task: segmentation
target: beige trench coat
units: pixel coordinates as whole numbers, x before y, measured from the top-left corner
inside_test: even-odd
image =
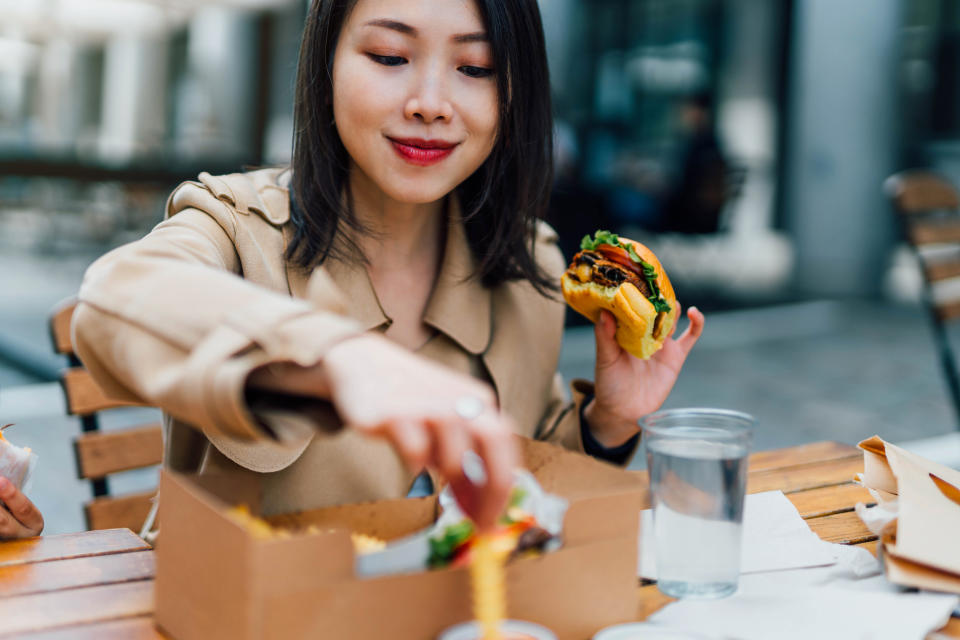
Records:
[[[295,409],[285,403],[253,413],[244,398],[245,379],[256,366],[285,361],[314,366],[333,343],[361,332],[383,330],[390,324],[362,265],[329,260],[310,274],[287,263],[282,256],[294,232],[289,217],[288,172],[274,169],[217,177],[205,174],[178,187],[167,202],[166,219],[144,238],[108,253],[88,268],[73,323],[76,351],[87,368],[110,395],[161,407],[165,415],[165,465],[177,470],[202,473],[225,469],[254,474],[261,481],[265,514],[406,495],[414,477],[387,443],[343,428],[329,404],[320,401]],[[448,230],[442,268],[423,320],[436,334],[419,352],[424,356],[492,384],[502,409],[514,418],[521,435],[557,442],[582,451],[578,404],[591,385],[575,381],[573,402],[566,402],[556,369],[562,335],[564,303],[538,295],[527,282],[510,282],[491,289],[469,278],[475,264],[454,206]],[[565,266],[552,231],[544,225],[540,230],[536,254],[541,265],[558,278]]]

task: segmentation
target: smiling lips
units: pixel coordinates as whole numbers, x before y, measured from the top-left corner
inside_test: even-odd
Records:
[[[412,138],[404,139],[388,138],[397,153],[409,163],[421,166],[426,166],[434,164],[444,159],[450,155],[457,144],[441,140],[428,140]]]

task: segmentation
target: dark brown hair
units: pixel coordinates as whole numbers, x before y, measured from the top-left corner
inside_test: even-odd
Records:
[[[491,44],[498,92],[499,128],[493,150],[482,166],[456,189],[463,211],[467,238],[479,264],[476,274],[487,287],[511,280],[527,279],[541,294],[556,290],[556,285],[536,262],[534,254],[536,220],[546,213],[552,179],[552,125],[548,69],[540,14],[536,0],[475,0]],[[295,99],[295,127],[291,191],[291,218],[296,230],[285,257],[306,270],[337,254],[334,238],[343,227],[366,233],[354,216],[348,199],[343,199],[350,163],[333,121],[332,63],[340,30],[357,0],[315,0],[309,10],[300,51]]]

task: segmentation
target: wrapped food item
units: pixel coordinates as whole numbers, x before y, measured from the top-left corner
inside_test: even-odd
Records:
[[[532,555],[558,548],[561,544],[560,537],[564,515],[568,506],[565,500],[543,491],[531,473],[518,470],[515,474],[514,485],[507,508],[499,520],[497,529],[487,536],[490,544],[495,551],[501,552],[505,560]],[[448,566],[469,566],[477,540],[472,523],[461,511],[448,487],[440,496],[440,502],[443,512],[429,535],[430,553],[427,564],[432,568]]]
[[[27,487],[38,459],[29,447],[17,447],[4,437],[3,430],[13,425],[4,425],[0,430],[0,475],[11,481],[19,490],[24,491]]]
[[[512,558],[539,554],[559,547],[563,520],[568,504],[564,499],[544,492],[531,473],[517,470],[515,474],[514,485],[507,508],[492,533],[475,534],[472,522],[464,516],[448,488],[439,497],[444,511],[429,539],[430,553],[428,563],[431,568],[447,566],[469,566],[475,621],[449,629],[440,636],[441,640],[547,640],[556,638],[549,630],[526,622],[507,620],[505,563]],[[480,461],[467,457],[463,466],[472,481],[481,483],[486,480]],[[515,625],[526,626],[519,630]]]
[[[357,566],[358,576],[367,577],[421,571],[428,568],[469,566],[476,539],[473,523],[459,508],[451,489],[448,485],[438,496],[442,514],[431,527],[403,538],[392,540],[381,550],[359,556]],[[504,550],[505,562],[517,557],[551,551],[559,547],[564,516],[568,505],[566,500],[543,491],[533,475],[526,471],[516,470],[514,480],[514,486],[508,506],[499,522],[499,527],[492,534],[494,548]]]
[[[473,556],[481,545],[491,554],[504,560],[532,555],[559,547],[559,527],[552,533],[541,525],[536,516],[521,506],[528,493],[521,488],[514,487],[508,508],[499,520],[497,529],[493,533],[483,536],[475,535],[473,523],[463,515],[455,512],[448,518],[441,518],[441,522],[459,518],[456,522],[436,528],[429,539],[430,553],[427,564],[432,568],[451,566],[469,566]],[[451,513],[445,510],[444,515]]]

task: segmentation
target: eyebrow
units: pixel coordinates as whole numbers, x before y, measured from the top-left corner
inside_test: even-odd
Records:
[[[395,20],[387,19],[376,19],[367,22],[364,26],[372,26],[390,29],[408,36],[417,37],[418,33],[417,29],[409,25]],[[488,42],[489,40],[485,32],[474,32],[474,33],[455,34],[451,39],[457,43]]]

